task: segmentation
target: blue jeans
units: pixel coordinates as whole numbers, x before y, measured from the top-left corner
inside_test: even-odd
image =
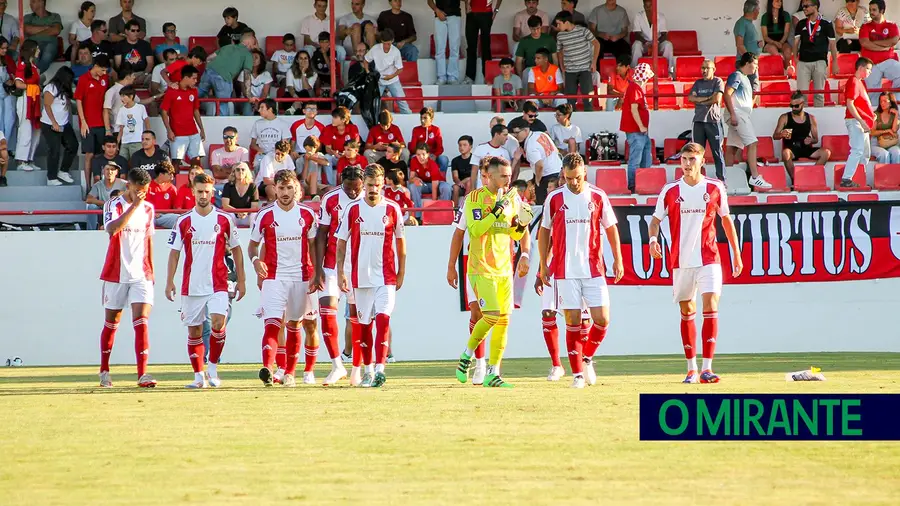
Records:
[[[233,82],[225,79],[221,75],[207,67],[201,78],[198,88],[198,93],[201,98],[206,98],[210,96],[211,88],[216,98],[228,99],[232,98],[233,88]],[[209,116],[215,115],[224,116],[229,116],[233,115],[233,102],[219,104],[207,103],[202,104],[203,114]],[[214,108],[218,105],[218,109]]]
[[[400,98],[405,97],[405,93],[402,87],[402,84],[399,80],[391,84],[385,84],[379,83],[379,91],[383,96],[386,89],[389,92],[391,97]],[[397,101],[398,106],[401,114],[411,114],[411,111],[406,101]]]
[[[16,117],[16,97],[11,95],[7,95],[0,99],[0,128],[7,140],[9,150],[15,151],[16,145],[17,126]]]
[[[86,219],[88,230],[96,231],[98,229],[99,221],[99,215],[95,214],[86,214]],[[87,210],[102,210],[103,208],[99,206],[92,204],[87,204]]]
[[[442,174],[445,176],[450,163],[449,158],[445,155],[441,155],[436,157],[436,161]]]
[[[628,162],[627,171],[628,185],[633,191],[636,171],[639,168],[647,168],[651,166],[651,141],[648,133],[626,133],[626,140],[629,145]]]
[[[445,21],[441,21],[436,17],[434,21],[435,56],[437,71],[437,78],[449,81],[459,81],[459,54],[461,39],[461,16],[447,16]],[[449,62],[446,50],[449,43]]]
[[[418,49],[415,45],[411,43],[407,43],[401,48],[399,48],[400,53],[403,60],[409,62],[417,62],[419,53]]]
[[[53,41],[38,42],[38,46],[40,50],[40,54],[37,62],[37,66],[41,74],[45,73],[49,67],[55,60],[58,55],[58,43],[55,37]]]

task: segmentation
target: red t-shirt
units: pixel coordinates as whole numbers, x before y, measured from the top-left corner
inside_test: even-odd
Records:
[[[471,12],[476,13],[486,13],[493,12],[493,0],[471,0],[470,4],[471,8]]]
[[[159,183],[154,180],[149,185],[146,200],[152,204],[156,210],[165,210],[176,209],[177,197],[177,191],[174,185],[168,184],[167,189],[162,189]]]
[[[874,128],[874,123],[875,115],[868,97],[866,90],[865,83],[856,77],[852,77],[847,81],[844,92],[844,104],[852,100],[860,116],[870,128]],[[845,119],[853,118],[848,107],[845,112]]]
[[[84,119],[90,128],[104,127],[103,114],[103,107],[104,99],[109,83],[109,78],[105,75],[100,77],[100,79],[94,79],[89,72],[80,77],[74,93],[74,97],[77,101],[81,101],[84,112]]]
[[[367,145],[371,147],[379,143],[389,144],[395,142],[405,144],[401,130],[394,123],[386,130],[379,124],[370,129],[366,142]]]
[[[15,73],[15,78],[22,81],[26,84],[31,84],[38,85],[40,81],[40,73],[38,68],[35,64],[31,64],[31,71],[32,73],[30,78],[25,78],[25,63],[21,61],[17,65]]]
[[[384,194],[384,197],[395,202],[405,211],[414,205],[405,188],[399,186],[395,189],[385,186],[383,190]]]
[[[620,130],[625,133],[638,133],[640,130],[632,114],[632,104],[637,104],[640,118],[645,128],[649,128],[649,112],[646,101],[644,91],[641,86],[630,80],[624,94],[620,126]]]
[[[344,148],[344,144],[349,141],[355,139],[359,141],[360,137],[358,128],[353,124],[351,123],[346,125],[345,130],[343,134],[338,133],[337,128],[332,125],[326,126],[322,132],[320,141],[323,146],[329,146],[333,151],[342,152]]]
[[[430,153],[436,157],[442,155],[444,151],[443,142],[441,131],[438,127],[432,125],[428,127],[417,126],[413,128],[411,138],[411,149],[414,150],[422,143],[429,145]]]
[[[339,158],[337,166],[337,173],[339,176],[346,167],[356,165],[363,169],[367,166],[367,161],[365,157],[361,155],[357,154],[354,160],[349,160],[346,156]]]
[[[895,23],[886,20],[881,23],[875,23],[871,21],[862,25],[859,32],[859,38],[874,41],[886,40],[895,37],[900,36],[900,31]],[[875,65],[880,63],[889,59],[897,59],[894,48],[884,51],[874,51],[868,50],[863,46],[860,53],[864,57],[871,59]]]
[[[423,182],[430,183],[433,181],[442,181],[444,176],[440,171],[439,167],[434,160],[429,159],[425,167],[420,163],[418,157],[411,157],[409,164],[410,174],[410,178],[417,176],[422,179]]]
[[[192,190],[189,185],[185,185],[177,189],[176,204],[174,209],[192,209],[195,205],[195,198],[193,194]]]
[[[166,91],[162,100],[161,109],[169,114],[169,121],[172,130],[177,137],[190,136],[198,133],[199,131],[194,118],[194,111],[199,110],[199,98],[197,89],[193,88],[186,90],[182,90],[170,87]]]

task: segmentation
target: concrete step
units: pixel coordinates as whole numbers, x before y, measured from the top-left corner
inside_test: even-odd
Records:
[[[83,204],[84,194],[81,186],[77,184],[54,187],[44,186],[10,186],[0,188],[0,202],[18,203],[41,202],[60,202],[79,203]]]
[[[32,215],[10,216],[0,216],[0,223],[20,225],[28,225],[52,223],[85,223],[86,219],[86,215],[73,215],[56,214],[52,215]],[[85,203],[71,202],[42,201],[35,201],[31,202],[0,202],[0,211],[24,211],[47,210],[82,210],[86,209]]]
[[[17,187],[28,186],[46,186],[47,180],[47,170],[38,170],[29,172],[18,170],[9,170],[7,174],[8,185]],[[74,180],[74,185],[80,185],[83,175],[82,171],[73,170],[68,173]]]

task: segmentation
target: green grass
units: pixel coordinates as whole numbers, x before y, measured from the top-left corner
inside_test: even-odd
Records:
[[[388,384],[381,390],[311,387],[263,389],[256,377],[257,365],[222,365],[225,389],[187,392],[183,387],[192,377],[188,365],[150,367],[162,384],[153,391],[136,388],[133,366],[113,367],[114,390],[97,388],[96,367],[0,368],[0,504],[245,504],[276,503],[337,504],[521,504],[895,504],[900,494],[900,443],[730,442],[668,443],[638,441],[638,393],[701,392],[784,393],[894,393],[900,391],[900,353],[722,355],[715,364],[724,381],[717,385],[682,385],[683,359],[673,356],[605,357],[598,360],[599,384],[581,391],[569,389],[570,376],[557,383],[546,382],[547,359],[508,360],[503,373],[517,388],[503,391],[456,384],[450,362],[402,363],[388,365]],[[786,383],[783,374],[812,365],[822,367],[828,382]],[[328,370],[325,364],[316,370],[320,381]]]

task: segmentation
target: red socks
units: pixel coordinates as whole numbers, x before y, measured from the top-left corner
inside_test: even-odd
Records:
[[[582,365],[583,349],[584,343],[581,338],[581,325],[574,326],[566,325],[566,340],[569,362],[573,374],[582,374]]]
[[[287,358],[287,346],[283,347],[279,346],[276,353],[275,363],[276,367],[283,370],[286,368]]]
[[[372,334],[373,328],[373,323],[365,324],[358,324],[361,331],[361,336],[360,343],[362,359],[365,365],[371,365],[373,357],[373,338]]]
[[[312,347],[308,346],[304,346],[305,356],[305,363],[304,372],[309,372],[313,371],[316,363],[319,346]]]
[[[118,326],[118,322],[106,321],[100,335],[101,364],[100,368],[100,372],[109,372],[109,361],[115,338],[115,336]]]
[[[135,334],[135,351],[137,367],[137,374],[139,378],[145,374],[149,356],[148,317],[139,317],[132,320]]]
[[[559,352],[558,329],[555,315],[553,316],[546,316],[542,317],[543,334],[547,348],[551,358],[553,367],[561,367],[561,364]]]
[[[277,318],[270,318],[265,320],[265,324],[264,333],[262,339],[262,362],[265,367],[271,369],[274,364],[276,356],[276,352],[278,347],[278,335],[283,324],[281,319]]]
[[[718,312],[704,312],[703,315],[702,332],[703,346],[703,359],[712,359],[714,355],[718,330]]]
[[[684,350],[685,358],[690,360],[696,357],[696,332],[695,317],[696,313],[691,313],[689,314],[681,314],[681,322],[680,326],[681,332],[681,336]],[[705,322],[704,324],[704,334],[705,332]]]
[[[333,359],[338,357],[340,352],[338,337],[338,329],[337,312],[336,308],[328,307],[321,307],[320,310],[323,340],[330,358]]]
[[[350,317],[352,345],[352,363],[353,367],[359,367],[362,365],[363,359],[361,346],[362,332],[361,326],[356,317]],[[351,311],[351,315],[355,312]]]
[[[201,335],[193,339],[189,334],[187,341],[187,346],[189,357],[194,373],[199,373],[203,371],[203,361],[205,353],[205,348],[202,337]]]
[[[224,347],[226,336],[225,327],[220,330],[213,329],[211,332],[210,348],[209,357],[209,363],[218,364]]]
[[[593,357],[602,342],[606,336],[607,330],[607,326],[601,326],[597,324],[593,324],[588,330],[587,341],[584,345],[583,350],[583,356],[589,359]],[[582,328],[584,329],[584,324]]]
[[[390,327],[390,316],[386,314],[377,314],[375,317],[375,322],[376,336],[375,341],[376,363],[379,364],[385,364],[390,347],[389,337]]]
[[[285,348],[286,352],[285,356],[286,360],[284,368],[285,374],[295,374],[297,364],[299,360],[301,332],[301,328],[293,328],[287,325],[286,330],[286,344]]]

